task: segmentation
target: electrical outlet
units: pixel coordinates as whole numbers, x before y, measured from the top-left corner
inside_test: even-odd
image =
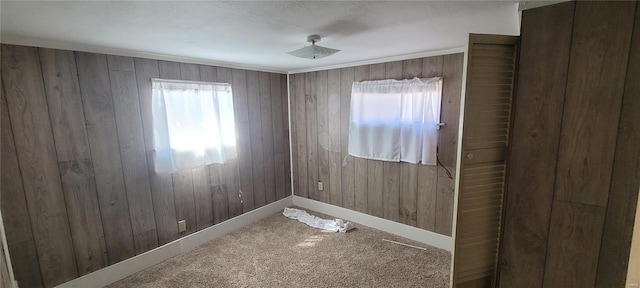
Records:
[[[324,191],[324,187],[323,182],[318,182],[318,190],[320,191]]]
[[[180,220],[182,221],[178,221],[178,224],[179,232],[183,232],[187,230],[186,224],[186,220]]]
[[[635,284],[630,284],[629,283],[628,288],[639,288],[640,286],[638,283],[633,283]]]

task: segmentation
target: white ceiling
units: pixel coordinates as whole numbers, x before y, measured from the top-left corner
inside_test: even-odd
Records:
[[[276,71],[287,71],[314,68],[431,51],[442,50],[464,46],[468,33],[484,33],[518,35],[519,31],[519,17],[516,1],[497,1],[401,2],[395,1],[373,2],[278,1],[258,2],[205,2],[176,1],[162,2],[102,2],[2,1],[0,5],[1,39],[3,43],[34,45],[56,48],[73,48],[86,51],[99,50],[122,54],[146,53],[187,58],[225,65]],[[307,45],[305,37],[310,34],[320,34],[323,38],[319,45],[343,50],[333,56],[315,60],[296,58],[285,53]]]

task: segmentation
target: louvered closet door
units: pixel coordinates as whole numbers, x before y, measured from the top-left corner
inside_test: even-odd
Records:
[[[470,34],[465,62],[467,69],[465,74],[466,86],[462,98],[463,116],[462,135],[458,158],[460,162],[457,173],[454,230],[454,244],[452,282],[453,287],[492,287],[494,282],[497,260],[506,172],[511,115],[515,81],[519,38],[510,36]]]

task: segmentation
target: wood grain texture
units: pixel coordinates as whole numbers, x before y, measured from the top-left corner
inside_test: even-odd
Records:
[[[221,165],[221,181],[224,187],[223,191],[226,193],[224,201],[227,203],[227,214],[225,220],[236,216],[242,214],[242,205],[239,193],[238,173],[238,166],[237,159],[231,159]],[[217,67],[217,77],[219,82],[233,84],[233,78],[232,69],[223,67]]]
[[[45,287],[43,285],[40,267],[38,261],[38,256],[36,251],[34,241],[27,241],[9,246],[9,248],[14,276],[20,287]]]
[[[636,2],[577,2],[576,7],[573,34],[565,101],[565,109],[563,114],[562,129],[558,162],[555,199],[591,205],[606,206],[615,146],[618,122],[610,119],[619,119],[628,57]],[[595,56],[592,51],[602,51]],[[592,68],[597,67],[597,74]],[[597,154],[592,151],[602,151]]]
[[[384,192],[389,191],[389,176],[392,176],[386,173],[391,166],[398,168],[400,165],[391,165],[387,163],[387,171],[383,170],[386,162],[367,159],[367,173],[368,177],[367,184],[368,185],[367,189],[368,193],[366,196],[368,198],[367,203],[367,209],[369,214],[379,217],[385,217],[385,209],[384,204],[388,199],[384,198],[389,194]],[[370,65],[369,68],[369,75],[366,80],[359,78],[358,67],[356,67],[356,81],[371,80],[378,80],[385,79],[385,63]],[[396,177],[396,181],[390,185],[394,188],[394,184],[399,184]],[[399,199],[399,194],[398,199],[389,205],[393,205],[398,203]],[[357,183],[356,185],[356,191],[358,190]],[[356,167],[359,165],[356,161]],[[397,212],[398,206],[395,207]],[[394,208],[389,207],[392,211]]]
[[[285,197],[286,193],[285,164],[285,139],[283,121],[283,109],[287,109],[286,104],[283,105],[282,98],[279,94],[282,92],[281,85],[282,83],[280,75],[276,74],[270,74],[271,99],[273,140],[274,154],[275,200],[279,200]]]
[[[254,207],[257,208],[264,206],[266,204],[265,187],[265,180],[263,150],[261,102],[259,91],[259,77],[257,72],[247,71],[246,73],[247,89],[247,99],[249,115],[250,139],[252,166]]]
[[[108,255],[109,263],[112,264],[131,257],[135,255],[132,227],[126,193],[115,118],[106,56],[93,53],[75,52],[80,86],[87,125],[87,129],[90,146],[95,177]]]
[[[458,54],[446,55],[440,60],[436,58],[436,64],[430,67],[437,67],[439,61],[443,61],[441,73],[438,68],[432,68],[431,72],[426,73],[425,77],[434,76],[438,74],[442,75],[443,79],[443,95],[441,109],[441,122],[446,124],[439,130],[438,154],[438,158],[443,166],[437,166],[436,209],[435,217],[436,215],[435,232],[450,236],[452,236],[454,191],[455,179],[451,179],[446,173],[447,169],[454,177],[456,169],[456,161],[459,125],[460,103],[462,80],[462,76],[459,71],[463,70],[464,55],[460,53]],[[427,65],[427,60],[423,64]]]
[[[272,109],[271,105],[272,99],[271,95],[270,78],[269,73],[263,72],[259,72],[259,93],[260,97],[262,129],[262,145],[264,172],[265,198],[266,204],[271,203],[276,200],[275,183],[275,175],[274,171],[275,167],[274,150],[274,139],[272,121]]]
[[[640,228],[638,209],[638,191],[640,191],[640,150],[640,112],[640,81],[636,81],[640,78],[640,6],[637,6],[632,41],[629,58],[621,113],[618,130],[609,197],[600,252],[596,282],[596,287],[621,287],[625,285],[625,278],[630,285],[630,277],[625,277],[626,271],[631,274],[635,273],[636,281],[640,280],[640,265],[632,266],[629,262],[630,249],[635,249],[636,264],[640,258],[640,248],[639,244]],[[632,240],[634,236],[637,240]]]
[[[436,217],[441,213],[452,213],[453,203],[452,199],[448,202],[443,201],[438,206],[437,197],[438,186],[443,187],[443,181],[438,176],[439,166],[419,165],[418,170],[417,197],[417,219],[416,223],[417,227],[431,231],[437,231],[442,234],[451,234],[451,229],[446,229],[446,221],[441,221],[445,225],[436,226]],[[452,125],[452,121],[458,122],[459,116],[459,105],[457,110],[447,104],[452,103],[459,103],[459,94],[450,93],[449,89],[443,87],[441,114],[441,122],[445,123],[438,133],[440,142],[452,133],[447,131],[455,131],[455,140],[457,143],[457,126]],[[420,77],[441,77],[446,78],[443,74],[443,56],[434,56],[421,59],[421,66]],[[448,67],[451,71],[458,74],[450,75],[453,79],[443,79],[443,86],[448,87],[461,87],[461,81],[457,82],[454,80],[462,78],[459,71],[462,71],[462,67],[453,66],[455,67]],[[438,148],[439,153],[438,159],[445,157],[453,158],[455,163],[455,149],[451,149],[439,143]],[[410,72],[415,69],[405,69],[406,77],[419,72]],[[441,216],[439,220],[451,219],[451,217],[445,217]],[[453,195],[453,184],[450,185],[451,195]],[[454,182],[447,178],[445,183]]]
[[[104,267],[108,264],[99,206],[85,122],[74,54],[70,51],[47,49],[39,49],[41,67],[43,74],[45,89],[58,160],[61,180],[65,197],[66,206],[79,274],[83,275]]]
[[[155,172],[155,167],[153,139],[152,90],[152,86],[151,79],[160,77],[159,72],[159,61],[137,58],[134,61],[140,106],[140,111],[141,115],[145,146],[145,153],[147,156],[147,164],[149,171],[149,180],[150,182],[153,206],[159,245],[163,245],[172,241],[179,237],[175,207],[172,178],[170,174]]]
[[[318,176],[318,182],[323,182],[324,186],[324,191],[317,191],[317,199],[322,202],[329,203],[331,193],[329,153],[330,145],[329,130],[328,111],[329,107],[327,90],[328,80],[328,71],[318,71],[315,83],[312,87],[314,87],[313,92],[316,96],[316,113],[317,135],[317,154]]]
[[[412,226],[417,226],[417,218],[418,208],[417,201],[418,195],[417,191],[418,183],[418,173],[420,165],[408,163],[400,163],[400,196],[399,205],[400,203],[399,214],[400,222]],[[403,79],[411,79],[422,76],[423,59],[412,59],[410,60],[401,61],[402,70],[401,74]]]
[[[367,213],[381,218],[383,214],[382,205],[382,185],[383,181],[382,177],[382,163],[376,163],[376,161],[366,159],[352,156],[348,156],[354,159],[354,186],[355,210],[359,212]],[[360,66],[354,68],[353,82],[358,82],[366,80],[370,78],[370,66]],[[348,153],[348,144],[347,142],[346,150]],[[384,66],[376,66],[382,68]]]
[[[195,211],[195,202],[193,188],[193,178],[191,170],[184,170],[171,174],[175,202],[176,224],[177,221],[186,220],[186,231],[181,233],[183,235],[187,235],[197,231],[197,223]],[[193,72],[193,66],[189,67],[187,64],[181,65],[181,63],[165,61],[159,61],[159,77],[163,79],[178,80],[182,80],[182,70],[190,70]],[[190,77],[189,72],[185,71],[185,76]]]
[[[283,108],[282,109],[282,120],[281,125],[283,126],[284,148],[285,176],[285,193],[282,197],[287,197],[292,195],[292,174],[291,149],[292,149],[291,145],[292,133],[293,131],[290,127],[292,117],[289,116],[290,112],[295,113],[289,100],[288,89],[289,91],[287,75],[280,75],[281,83],[281,94]]]
[[[2,45],[2,80],[7,103],[24,190],[43,281],[45,286],[53,286],[75,278],[78,274],[63,192],[58,168],[54,142],[40,67],[37,48]]]
[[[319,199],[317,185],[319,179],[318,166],[318,136],[317,113],[317,90],[315,80],[318,77],[317,72],[312,72],[304,75],[304,94],[306,101],[306,132],[307,140],[306,140],[308,179],[307,188],[310,199],[317,200]]]
[[[109,56],[108,61],[114,112],[116,121],[124,179],[126,189],[134,239],[136,254],[140,254],[158,247],[157,236],[155,242],[139,241],[139,235],[156,232],[156,225],[153,207],[145,147],[138,95],[138,86],[136,81],[133,57]],[[132,71],[124,71],[125,68]]]
[[[293,173],[297,173],[298,185],[295,190],[296,195],[307,198],[309,197],[308,182],[308,172],[307,165],[308,167],[307,135],[306,104],[305,85],[305,74],[294,75],[294,80],[295,86],[290,97],[295,98],[296,122],[296,139],[295,143],[297,152],[297,158],[293,160],[297,162],[297,170]]]
[[[0,197],[0,205],[7,242],[16,281],[26,287],[42,287],[43,284],[32,231],[32,225],[30,220],[19,166],[6,101],[4,94],[4,89],[0,82],[0,122],[1,126],[0,131],[0,141],[2,169],[0,171],[0,178],[2,190]]]
[[[74,160],[63,162],[59,162],[60,175],[67,205],[67,212],[75,250],[75,255],[78,266],[79,275],[81,276],[100,269],[108,265],[108,256],[97,194],[95,178],[91,159]]]
[[[350,112],[351,90],[354,79],[354,70],[351,66],[347,68],[342,68],[340,72],[340,135],[341,141],[340,145],[341,151],[340,158],[342,167],[341,170],[341,190],[343,198],[342,207],[349,209],[355,209],[355,177],[354,158],[348,154],[348,142],[349,134]]]
[[[193,196],[195,208],[195,229],[200,230],[213,225],[213,203],[211,191],[208,181],[209,177],[209,167],[205,166],[191,169],[191,173],[193,186]],[[180,63],[180,75],[182,80],[195,81],[216,82],[218,70],[214,67],[192,64]],[[201,75],[201,71],[207,74],[205,75]]]
[[[526,11],[523,15],[521,46],[518,75],[519,79],[528,79],[532,81],[519,81],[514,109],[513,131],[507,191],[503,235],[499,262],[500,274],[500,285],[506,287],[541,287],[543,283],[545,258],[554,189],[555,174],[561,128],[562,115],[571,41],[571,35],[575,2],[560,4]],[[543,62],[538,59],[555,59],[551,62]]]
[[[328,129],[329,167],[329,203],[342,207],[343,196],[342,195],[342,174],[341,135],[341,93],[341,77],[339,69],[328,70],[327,83]]]
[[[254,204],[244,205],[240,190],[239,165],[235,160],[223,165],[212,165],[216,169],[198,168],[171,175],[155,173],[153,139],[152,91],[151,78],[200,80],[202,75],[233,84],[239,126],[239,156],[245,169],[249,169],[248,196],[252,199],[254,161],[251,160],[250,126],[246,71],[226,68],[107,55],[7,45],[2,46],[2,65],[3,83],[0,92],[9,89],[8,102],[1,92],[2,136],[2,161],[14,169],[2,169],[1,209],[5,217],[10,251],[14,257],[15,271],[22,287],[49,287],[117,262],[177,239],[177,220],[188,218],[187,226],[194,231],[254,209]],[[273,115],[269,124],[273,152],[263,155],[274,160],[278,173],[270,180],[278,183],[278,199],[286,196],[287,187],[285,171],[289,171],[287,87],[285,75],[265,73],[269,90],[268,108]],[[257,72],[253,72],[255,76],[253,90],[258,98],[258,117],[254,127],[262,131],[260,88]],[[214,203],[220,205],[214,218],[212,210]],[[195,195],[201,196],[195,205]],[[182,212],[177,217],[176,207]],[[260,133],[260,151],[263,147]]]
[[[71,160],[87,159],[91,157],[85,124],[85,120],[79,86],[78,77],[74,53],[69,51],[39,48],[40,62],[44,80],[45,89],[55,142],[58,161],[63,162]]]
[[[211,226],[214,224],[213,202],[210,179],[210,172],[211,166],[192,169],[192,173],[194,189],[194,195],[196,219],[196,228],[198,231]],[[195,67],[192,65],[181,65],[181,77],[187,80],[210,82],[217,82],[217,68],[212,66],[198,65]]]
[[[385,161],[383,165],[384,184],[383,195],[384,203],[383,207],[384,213],[384,218],[390,220],[399,222],[400,218],[400,163],[390,162]],[[385,68],[384,78],[389,79],[402,79],[402,61],[396,61],[385,63]],[[373,78],[373,70],[371,75]]]
[[[232,88],[234,100],[234,109],[236,121],[236,132],[238,152],[238,160],[239,186],[240,192],[239,196],[243,211],[245,213],[254,209],[253,186],[252,156],[251,147],[251,138],[249,124],[249,111],[247,91],[247,82],[245,70],[233,69],[232,74],[233,79]]]
[[[597,270],[598,257],[601,241],[601,236],[605,214],[605,208],[555,200],[552,210],[544,278],[543,287],[594,287]]]
[[[440,216],[439,233],[450,235],[453,203],[453,181],[447,177],[444,170],[440,171],[434,166],[395,164],[359,158],[348,155],[349,118],[352,82],[356,81],[379,80],[389,78],[399,79],[403,78],[443,76],[443,60],[447,57],[447,76],[451,81],[445,80],[442,117],[450,124],[450,134],[445,134],[444,145],[450,146],[440,153],[454,170],[457,138],[463,55],[459,54],[413,59],[395,62],[344,68],[337,70],[320,71],[327,73],[328,138],[329,156],[329,180],[336,178],[335,174],[340,173],[340,190],[342,204],[334,201],[337,195],[335,183],[329,183],[329,199],[321,201],[383,218],[387,204],[387,214],[396,214],[398,220],[403,216],[402,222],[431,231],[436,231],[436,216]],[[320,129],[318,114],[325,104],[303,105],[297,101],[295,110],[296,115],[292,122],[296,134],[293,142],[295,149],[294,161],[298,167],[294,176],[298,182],[308,181],[301,185],[312,192],[317,188],[316,179],[309,175],[310,169],[300,168],[302,164],[309,165],[309,144],[323,143],[321,131],[313,132],[319,139],[315,143],[308,133],[313,129]],[[310,72],[290,76],[292,99],[313,100],[320,86],[324,85],[324,79],[318,78],[319,72]],[[446,177],[440,189],[441,194],[440,201],[442,207],[437,206],[437,185],[439,176]],[[299,196],[315,198],[306,191],[296,190],[295,194]],[[340,144],[334,143],[339,128]],[[341,167],[339,171],[334,166],[339,159]],[[309,109],[313,109],[317,116],[309,115]],[[388,196],[384,191],[391,191],[396,196]],[[390,197],[392,203],[388,205],[385,197]],[[340,88],[335,84],[339,74]],[[340,156],[332,154],[339,148]],[[307,121],[314,119],[318,121],[314,124]],[[387,77],[387,65],[390,73]],[[298,95],[307,95],[306,99]],[[307,149],[307,153],[300,152]],[[317,167],[322,168],[318,162]]]

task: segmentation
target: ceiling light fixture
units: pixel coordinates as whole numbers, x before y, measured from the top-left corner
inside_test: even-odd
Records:
[[[311,43],[311,45],[304,47],[300,49],[288,52],[287,54],[298,57],[302,58],[313,59],[317,59],[332,55],[333,54],[340,51],[340,50],[333,49],[315,45],[315,43],[320,42],[321,38],[319,35],[309,35],[306,41]]]

